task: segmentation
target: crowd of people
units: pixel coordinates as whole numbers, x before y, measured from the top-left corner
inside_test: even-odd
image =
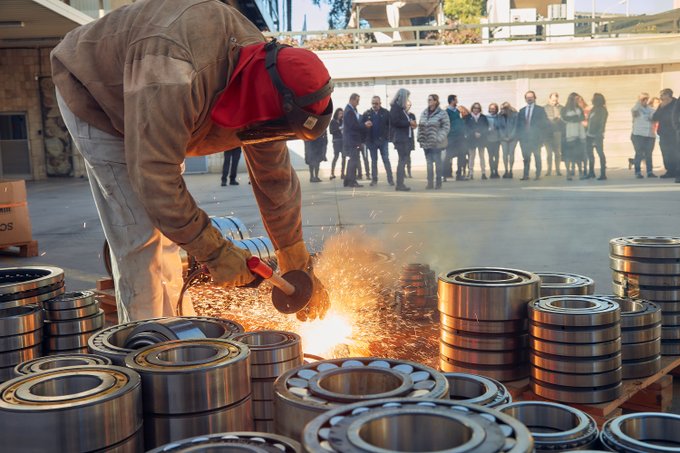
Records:
[[[519,145],[523,162],[520,179],[529,181],[532,159],[535,167],[534,179],[552,175],[565,175],[567,180],[580,179],[607,180],[604,138],[608,115],[605,97],[600,93],[593,94],[590,104],[578,93],[571,93],[563,106],[557,93],[551,93],[545,106],[536,105],[536,95],[532,90],[525,93],[526,105],[518,110],[508,102],[490,104],[484,114],[482,104],[474,102],[469,109],[459,104],[457,96],[452,94],[447,97],[447,106],[443,106],[438,95],[432,94],[427,97],[427,107],[418,118],[411,111],[410,92],[402,87],[394,95],[387,110],[378,95],[371,98],[371,108],[362,113],[358,110],[360,95],[352,94],[346,107],[336,109],[329,128],[333,151],[330,179],[336,179],[336,166],[340,162],[340,175],[345,187],[363,187],[358,181],[365,175],[371,186],[378,184],[379,156],[384,168],[386,182],[398,191],[409,191],[404,178],[411,177],[410,156],[417,140],[425,155],[427,166],[427,189],[438,189],[449,179],[461,181],[474,179],[477,169],[482,180],[502,178],[513,179],[516,150]],[[652,155],[657,135],[666,172],[661,178],[673,178],[680,183],[680,105],[670,89],[663,89],[658,98],[651,99],[647,93],[641,93],[631,110],[632,124],[631,141],[636,154],[629,161],[629,168],[634,166],[636,178],[644,178],[641,166],[645,162],[646,177],[657,177],[652,170]],[[325,134],[316,140],[305,144],[305,158],[310,170],[310,182],[320,182],[319,165],[326,157],[328,138]],[[393,144],[398,156],[395,180],[388,152],[388,142]],[[545,148],[547,169],[543,174],[541,152]],[[596,155],[599,165],[599,175],[596,171]]]

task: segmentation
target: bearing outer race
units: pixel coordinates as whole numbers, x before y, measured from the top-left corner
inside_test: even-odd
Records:
[[[258,420],[255,425],[256,432],[232,432],[226,433],[205,435],[176,441],[169,445],[162,446],[147,453],[164,453],[168,452],[185,453],[190,451],[193,453],[198,453],[203,449],[207,450],[212,447],[216,449],[242,445],[249,446],[258,446],[256,445],[269,446],[280,449],[281,453],[301,453],[301,446],[298,442],[283,436],[268,433],[266,428],[268,428],[271,421],[259,421],[259,425],[262,429],[258,428]]]
[[[622,359],[624,362],[636,360],[640,360],[656,356],[661,353],[661,339],[657,337],[657,339],[643,343],[627,344],[622,346]]]
[[[622,368],[620,367],[614,370],[602,373],[592,374],[574,374],[557,372],[543,369],[533,366],[531,369],[531,377],[535,380],[561,387],[587,388],[602,387],[606,387],[614,385],[621,382],[622,378]]]
[[[251,393],[249,351],[246,345],[228,340],[210,339],[193,339],[191,340],[176,340],[148,346],[128,355],[125,360],[126,366],[138,372],[142,379],[144,409],[146,413],[173,415],[194,413],[224,408],[248,397]],[[156,355],[179,349],[191,349],[199,347],[215,349],[215,356],[183,364],[168,361],[166,365],[153,365],[152,360]],[[208,398],[197,398],[196,395],[211,396]]]
[[[272,400],[253,400],[252,403],[253,419],[264,419],[273,420],[274,415],[273,402]]]
[[[96,315],[100,311],[99,304],[95,302],[93,304],[79,308],[66,310],[45,310],[45,319],[51,321],[60,321],[80,319]]]
[[[440,312],[440,321],[442,328],[447,328],[451,330],[458,330],[469,333],[492,334],[502,334],[525,333],[527,329],[527,320],[497,321],[480,321],[468,320],[452,317]]]
[[[594,293],[595,282],[589,277],[576,274],[553,272],[536,272],[540,279],[540,297],[566,295],[590,295]],[[547,283],[543,280],[547,278],[552,278],[568,280],[562,283],[554,282]]]
[[[669,445],[678,445],[680,441],[678,437],[680,424],[680,416],[674,414],[647,412],[640,412],[623,415],[606,421],[602,427],[600,438],[602,445],[612,451],[622,451],[634,453],[642,452],[649,453],[662,453],[677,452],[677,448]],[[630,435],[621,427],[630,420],[635,420],[631,423],[634,430],[654,436],[654,444]],[[653,420],[658,418],[664,420],[672,426],[662,425],[657,421]],[[659,438],[659,434],[667,436]],[[668,437],[670,433],[674,437]]]
[[[533,366],[552,371],[579,374],[601,373],[613,370],[622,366],[622,357],[621,353],[609,356],[601,357],[589,357],[578,359],[568,357],[554,356],[547,354],[542,354],[531,351],[529,355],[530,361]]]
[[[612,282],[613,293],[617,296],[626,298],[639,299],[651,301],[661,306],[662,310],[675,311],[680,311],[680,290],[660,289],[648,289],[632,285],[624,286]]]
[[[108,366],[88,366],[84,367],[67,367],[19,377],[0,385],[0,420],[2,420],[4,446],[19,445],[23,451],[94,451],[107,448],[134,435],[142,427],[141,385],[139,375],[133,371],[122,367]],[[8,398],[9,390],[23,384],[28,386],[30,382],[39,383],[74,375],[95,376],[99,374],[118,377],[113,379],[117,384],[98,395],[48,404],[10,404]],[[78,427],[78,429],[64,429],[64,427]]]
[[[633,274],[672,276],[680,274],[680,264],[676,261],[663,262],[662,260],[654,260],[644,261],[639,259],[633,260],[633,259],[610,256],[610,268],[614,271]]]
[[[0,280],[6,275],[24,272],[30,272],[43,273],[44,275],[21,282],[0,284],[0,295],[6,295],[29,291],[52,285],[59,282],[63,282],[64,278],[64,273],[62,269],[56,267],[42,266],[25,266],[21,267],[13,267],[0,269]]]
[[[495,379],[468,373],[443,373],[449,383],[449,400],[470,404],[476,404],[487,407],[492,408],[512,402],[512,397],[505,386]],[[454,389],[461,385],[468,390],[472,387],[480,387],[484,389],[483,392],[472,395],[454,395]],[[454,398],[454,396],[459,396],[465,398]]]
[[[609,243],[610,249],[610,254],[628,257],[651,258],[680,258],[680,238],[669,236],[628,236],[611,239]]]
[[[568,328],[560,329],[550,325],[545,325],[538,323],[530,322],[529,327],[529,331],[530,335],[536,338],[548,341],[567,343],[601,343],[615,340],[621,337],[621,332],[620,325],[617,323],[604,327],[596,328]]]
[[[613,296],[604,296],[609,300],[618,303],[621,311],[621,329],[625,329],[645,327],[657,324],[661,322],[661,309],[659,305],[653,302],[645,300],[634,300],[629,298]]]
[[[440,340],[440,355],[456,361],[470,364],[487,365],[509,365],[528,361],[528,348],[506,351],[496,351],[476,350],[457,348]]]
[[[0,309],[0,332],[5,336],[9,336],[22,334],[34,331],[42,328],[43,322],[43,314],[41,308],[37,305],[25,305],[25,306],[6,308],[8,309]]]
[[[301,337],[297,334],[285,331],[267,330],[248,332],[234,336],[231,340],[241,342],[247,345],[251,352],[251,364],[255,365],[270,364],[289,361],[299,361],[301,365],[303,355],[301,343]],[[279,336],[281,341],[271,344],[251,344],[250,339],[254,337],[260,338],[265,335],[274,336]]]
[[[42,355],[42,344],[38,344],[31,347],[0,353],[0,367],[4,368],[9,367],[13,367],[16,365],[25,361],[33,359]]]
[[[256,379],[274,379],[287,371],[300,366],[303,365],[303,357],[300,356],[294,359],[285,362],[265,364],[251,364],[250,368],[251,370],[251,378]]]
[[[551,296],[530,301],[528,305],[528,314],[530,320],[542,324],[560,326],[597,326],[613,324],[620,322],[620,311],[618,304],[596,296]],[[571,308],[558,309],[550,308],[556,303],[566,303],[574,304],[586,302],[591,303],[594,307],[587,309],[577,308],[569,309]]]
[[[662,332],[662,326],[661,323],[644,328],[634,329],[629,329],[622,331],[622,348],[628,344],[642,343],[655,340],[656,339],[661,338]]]
[[[680,341],[662,341],[661,346],[661,354],[665,356],[676,356],[680,355]]]
[[[65,321],[44,321],[45,329],[49,336],[54,336],[71,335],[85,333],[92,333],[102,328],[104,324],[105,313],[101,308],[96,314],[88,317]]]
[[[619,353],[621,350],[621,341],[619,337],[617,340],[601,343],[581,344],[560,343],[545,341],[531,337],[529,341],[531,350],[542,353],[559,356],[570,357],[585,357],[590,358],[598,356],[605,356]]]
[[[18,294],[16,299],[8,300],[0,302],[0,308],[7,308],[23,306],[37,304],[41,304],[45,301],[58,296],[64,293],[65,289],[62,282],[57,285],[46,288],[43,292],[42,290],[36,295],[20,297]]]
[[[514,350],[518,348],[528,348],[528,334],[510,336],[510,335],[497,336],[493,335],[476,335],[464,334],[444,328],[440,329],[441,340],[449,345],[461,348],[474,350],[503,351]]]
[[[528,362],[515,365],[495,366],[474,365],[465,363],[457,362],[441,355],[439,368],[445,373],[461,373],[476,374],[503,382],[512,381],[527,378],[530,373],[530,366]]]
[[[70,366],[103,365],[111,365],[110,359],[92,354],[62,354],[64,355],[47,356],[38,358],[21,363],[14,368],[14,373],[16,377],[50,370]],[[81,361],[80,365],[57,365],[65,361]],[[49,368],[44,368],[46,364]]]
[[[80,308],[91,305],[95,303],[95,295],[93,291],[80,291],[76,292],[68,292],[47,301],[43,304],[43,308],[47,310],[63,310]]]
[[[57,351],[87,348],[88,340],[91,335],[90,333],[83,333],[83,334],[56,336],[50,336],[46,338],[46,345],[50,351]]]
[[[11,336],[6,336],[0,337],[0,353],[8,352],[20,349],[23,349],[34,346],[42,342],[43,336],[43,332],[41,328],[32,332]]]
[[[656,287],[663,288],[665,287],[680,288],[680,275],[644,275],[631,273],[619,272],[612,269],[612,278],[613,282],[620,284],[624,286],[631,285],[643,287]]]
[[[531,379],[530,383],[531,389],[537,395],[544,398],[564,403],[589,404],[596,404],[611,401],[621,396],[622,390],[622,384],[620,383],[612,387],[592,388],[583,389],[554,386]]]
[[[661,354],[656,356],[638,361],[623,362],[622,366],[623,376],[622,374],[623,379],[631,379],[647,377],[657,373],[661,368]]]

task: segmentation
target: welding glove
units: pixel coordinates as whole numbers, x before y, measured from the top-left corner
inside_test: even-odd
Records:
[[[312,261],[304,242],[300,241],[292,245],[276,251],[280,271],[282,275],[291,270],[302,270],[308,273],[312,280],[313,284],[312,296],[308,305],[302,310],[296,313],[296,317],[301,321],[313,320],[317,318],[323,319],[330,307],[330,300],[327,292],[324,286],[314,274],[312,266]]]
[[[252,256],[250,252],[235,246],[231,241],[224,239],[218,229],[209,224],[199,235],[196,239],[182,246],[190,256],[194,256],[199,263],[205,265],[208,269],[213,281],[216,285],[224,287],[245,286],[256,280],[256,276],[250,272],[245,261]]]

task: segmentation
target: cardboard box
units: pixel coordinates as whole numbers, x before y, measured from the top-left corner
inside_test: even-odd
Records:
[[[0,182],[0,246],[24,243],[31,241],[32,237],[31,223],[27,203],[25,181],[21,180],[16,181],[6,180]]]

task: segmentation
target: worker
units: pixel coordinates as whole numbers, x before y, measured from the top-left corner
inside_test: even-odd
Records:
[[[83,157],[105,236],[110,243],[119,322],[174,315],[183,282],[179,246],[207,267],[215,284],[226,287],[244,286],[256,279],[245,263],[251,255],[223,237],[189,193],[182,176],[184,158],[220,152],[240,145],[243,149],[252,186],[265,227],[275,247],[280,271],[305,270],[314,282],[313,295],[308,306],[296,314],[301,321],[323,316],[329,306],[328,293],[314,274],[302,234],[300,185],[288,154],[286,139],[312,140],[322,134],[330,123],[332,82],[325,66],[313,52],[266,41],[261,32],[235,9],[217,0],[141,0],[113,11],[99,19],[69,32],[50,55],[58,103],[67,128]],[[184,314],[194,313],[189,301],[181,308]]]

